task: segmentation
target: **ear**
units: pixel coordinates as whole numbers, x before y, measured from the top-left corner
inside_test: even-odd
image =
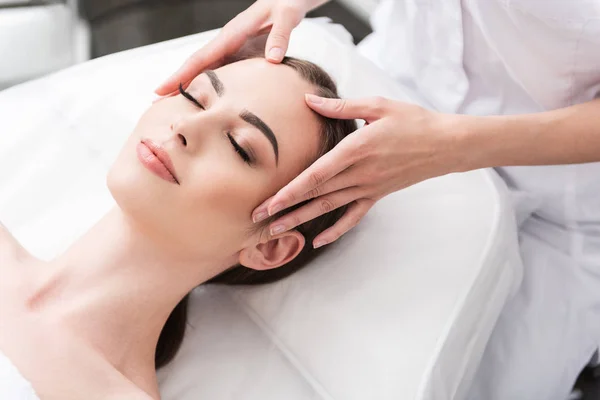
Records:
[[[295,230],[291,230],[272,237],[267,242],[248,247],[241,250],[239,254],[239,263],[245,267],[257,270],[266,270],[276,268],[285,264],[294,259],[304,247],[305,239],[303,235]]]

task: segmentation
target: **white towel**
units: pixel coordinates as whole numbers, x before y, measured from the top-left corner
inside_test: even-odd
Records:
[[[29,381],[24,378],[10,359],[9,359],[0,352],[0,399],[23,400],[40,400]]]

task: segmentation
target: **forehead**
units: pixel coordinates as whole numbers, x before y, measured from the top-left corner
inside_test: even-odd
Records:
[[[306,104],[304,95],[315,91],[314,87],[300,76],[297,71],[286,65],[271,63],[261,58],[257,58],[236,62],[214,70],[223,83],[224,89],[223,98],[240,109],[246,109],[261,118],[273,131],[279,144],[280,160],[280,165],[288,164],[288,161],[305,163],[309,157],[314,157],[318,149],[320,125],[316,115]],[[205,75],[204,80],[209,81]]]

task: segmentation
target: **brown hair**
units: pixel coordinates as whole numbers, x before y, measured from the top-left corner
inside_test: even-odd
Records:
[[[347,206],[342,206],[301,225],[295,229],[305,237],[305,245],[298,255],[291,261],[277,268],[261,271],[248,268],[238,264],[230,268],[206,282],[230,285],[253,285],[274,282],[286,277],[303,267],[320,253],[324,248],[313,249],[312,243],[315,237],[340,219],[346,210]],[[162,330],[158,342],[155,355],[155,368],[159,369],[169,363],[175,356],[183,340],[187,319],[187,311],[189,299],[189,293],[178,304],[171,313]],[[285,57],[281,63],[294,69],[304,79],[315,86],[315,94],[329,98],[338,98],[336,85],[328,74],[318,66],[310,62],[289,57]],[[340,120],[327,118],[319,115],[321,126],[321,148],[315,156],[314,161],[333,148],[346,136],[357,129],[355,120]],[[307,203],[306,201],[287,209],[259,224],[255,229],[263,229],[276,219]],[[227,63],[233,62],[253,57],[247,54],[227,60]]]

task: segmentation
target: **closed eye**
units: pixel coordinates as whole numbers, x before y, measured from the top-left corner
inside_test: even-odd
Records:
[[[227,136],[231,143],[234,149],[240,156],[243,160],[245,162],[250,165],[252,164],[252,161],[247,152],[240,146],[239,145],[231,135],[228,131]]]
[[[203,110],[205,110],[205,107],[200,103],[192,96],[187,92],[184,90],[182,85],[180,82],[179,87],[179,91],[181,95],[182,95],[193,103],[197,106]]]
[[[248,154],[236,141],[228,131],[227,136],[235,151],[239,154],[243,161],[250,165],[252,164],[252,160]],[[179,87],[179,93],[203,110],[206,110],[205,107],[186,91],[183,88],[182,84],[180,82]]]

